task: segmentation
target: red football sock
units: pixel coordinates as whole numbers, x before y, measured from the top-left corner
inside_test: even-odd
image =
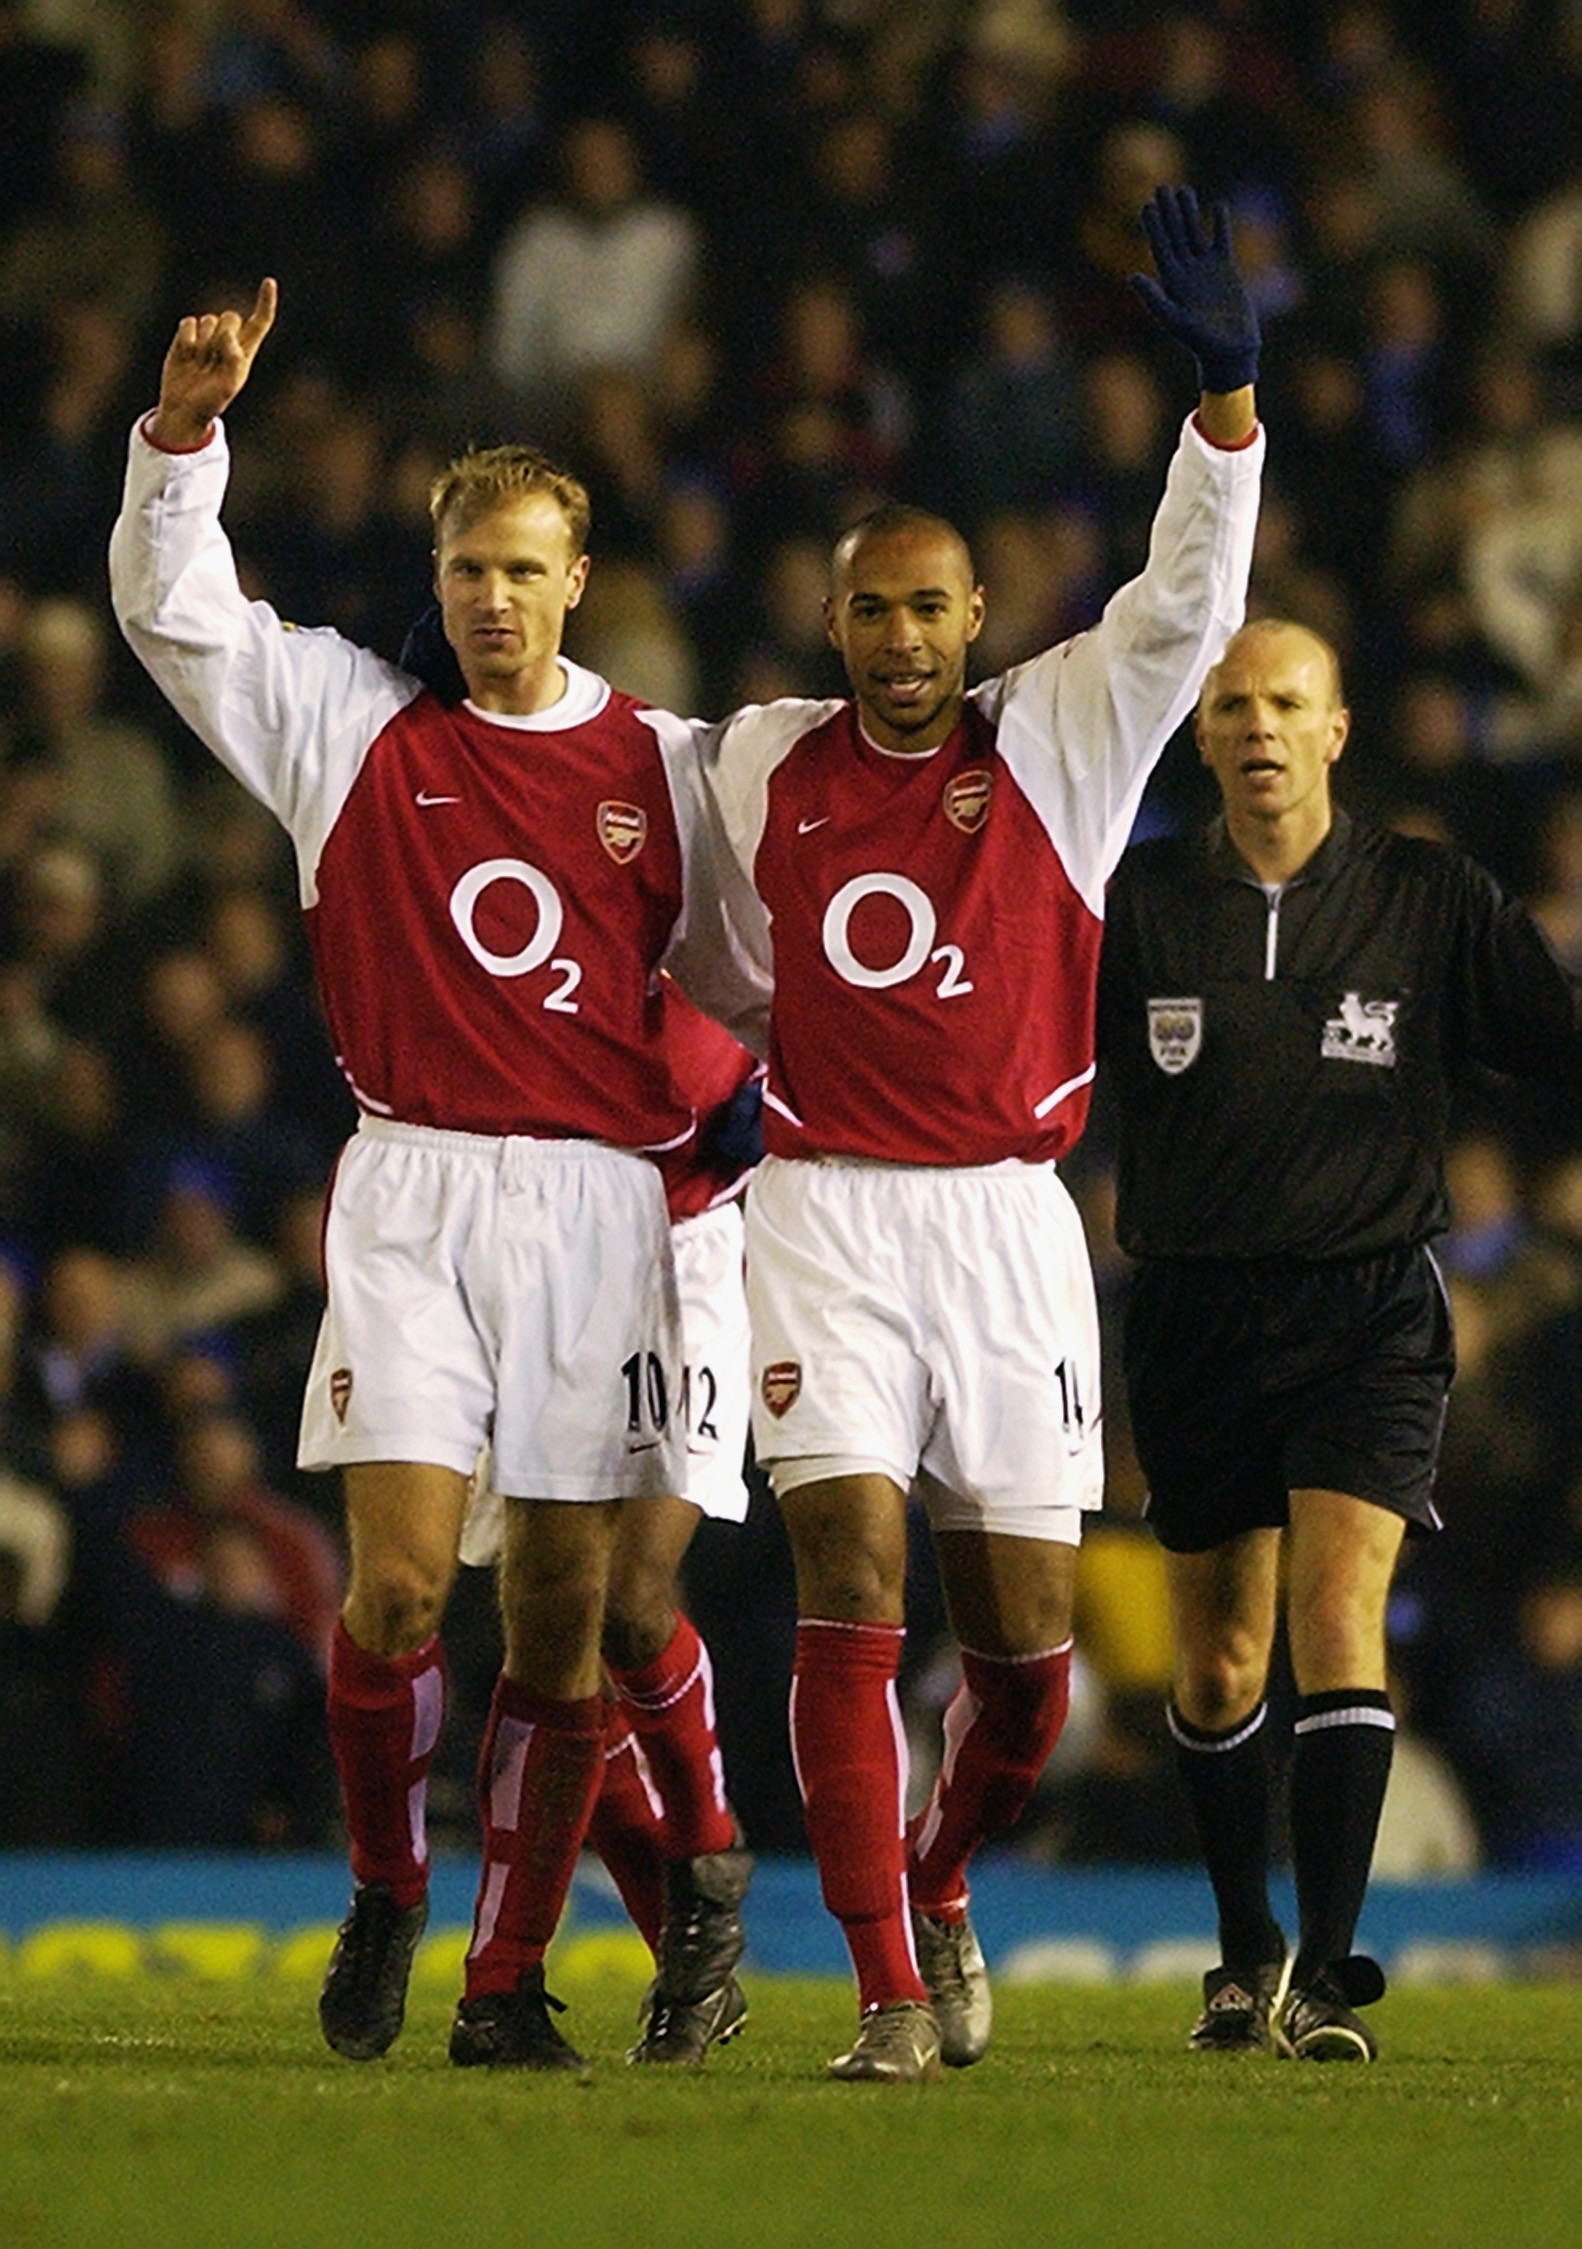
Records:
[[[930,1802],[913,1827],[910,1868],[912,1903],[940,1919],[959,1920],[967,1909],[967,1864],[979,1841],[1010,1826],[1026,1804],[1063,1727],[1069,1703],[1072,1646],[1069,1641],[1055,1650],[1015,1657],[991,1657],[965,1649],[962,1653],[963,1682],[944,1714],[944,1759]]]
[[[329,1736],[340,1779],[350,1841],[351,1869],[357,1883],[387,1883],[402,1907],[417,1903],[427,1887],[428,1861],[425,1818],[427,1777],[446,1708],[443,1652],[436,1637],[409,1654],[386,1659],[360,1648],[339,1619],[330,1640],[327,1702]]]
[[[479,1797],[485,1849],[472,1938],[466,1962],[466,1997],[514,1990],[524,1970],[540,1963],[558,1924],[603,1773],[603,1701],[597,1696],[563,1703],[541,1698],[502,1674],[496,1686],[479,1762]]]
[[[791,1737],[807,1827],[827,1907],[840,1922],[853,1960],[862,2008],[927,1997],[913,1953],[906,1889],[904,1810],[906,1751],[895,1685],[905,1633],[899,1628],[816,1620],[799,1622],[791,1699]]]
[[[612,1671],[627,1718],[640,1742],[663,1805],[667,1854],[677,1860],[727,1850],[736,1842],[735,1824],[727,1802],[715,1721],[712,1669],[707,1649],[690,1621],[678,1610],[675,1631],[663,1653],[646,1666]]]
[[[604,1704],[605,1728],[602,1752],[602,1781],[585,1838],[608,1871],[633,1922],[656,1956],[664,1912],[663,1876],[665,1859],[663,1809],[642,1749],[618,1701]]]

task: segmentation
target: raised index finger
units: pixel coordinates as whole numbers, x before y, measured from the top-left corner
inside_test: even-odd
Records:
[[[274,277],[265,277],[260,283],[254,305],[240,327],[238,340],[249,356],[257,349],[273,324],[278,302],[278,287]]]

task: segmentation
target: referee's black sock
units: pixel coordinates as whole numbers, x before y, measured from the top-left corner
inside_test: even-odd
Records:
[[[1216,1900],[1222,1962],[1246,1972],[1283,1956],[1284,1940],[1268,1900],[1272,1779],[1267,1706],[1264,1702],[1233,1727],[1217,1732],[1201,1729],[1184,1718],[1172,1701],[1167,1707],[1168,1725],[1176,1746],[1177,1765],[1192,1808],[1204,1861]]]
[[[1303,1696],[1296,1709],[1290,1795],[1292,1854],[1299,1915],[1299,1946],[1292,1979],[1298,1985],[1327,1964],[1350,1957],[1367,1884],[1392,1758],[1395,1723],[1387,1695],[1380,1690],[1348,1689]]]

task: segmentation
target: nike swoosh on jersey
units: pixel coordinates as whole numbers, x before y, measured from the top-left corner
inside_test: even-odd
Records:
[[[415,802],[420,809],[459,803],[461,799],[457,796],[451,795],[434,794],[420,789],[415,795]]]
[[[805,818],[799,821],[796,832],[799,836],[808,833],[826,824],[832,816],[826,815],[809,819]]]

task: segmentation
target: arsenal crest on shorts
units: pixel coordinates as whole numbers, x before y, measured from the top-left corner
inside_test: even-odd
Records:
[[[1150,998],[1147,1003],[1150,1052],[1157,1066],[1167,1074],[1181,1074],[1196,1060],[1202,1044],[1203,1004],[1201,997],[1175,997],[1171,998]]]
[[[977,832],[987,819],[993,788],[993,775],[988,769],[979,767],[966,770],[951,779],[943,793],[943,807],[947,819],[961,831],[969,834]]]
[[[332,1372],[329,1383],[331,1405],[338,1421],[344,1424],[353,1386],[353,1378],[350,1368],[340,1367]]]
[[[762,1398],[767,1409],[776,1419],[784,1416],[799,1395],[801,1383],[801,1367],[797,1361],[781,1361],[769,1364],[763,1370],[760,1383]]]
[[[604,849],[617,864],[624,865],[640,852],[646,840],[648,814],[640,807],[607,800],[599,804],[596,817],[598,838]]]

